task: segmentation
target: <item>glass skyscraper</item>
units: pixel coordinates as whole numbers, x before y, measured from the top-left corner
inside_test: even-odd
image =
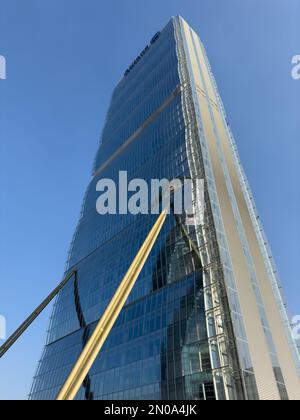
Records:
[[[260,223],[229,125],[203,45],[196,34],[180,16],[172,19],[162,31],[156,34],[145,49],[128,69],[114,91],[93,170],[93,176],[84,199],[81,215],[68,256],[66,274],[77,268],[77,274],[59,294],[54,306],[46,345],[31,390],[30,399],[55,399],[95,326],[158,216],[124,214],[100,216],[96,210],[97,193],[96,186],[99,179],[108,178],[118,183],[119,171],[128,171],[128,179],[139,178],[149,181],[153,179],[205,179],[205,220],[201,226],[186,226],[190,238],[196,245],[198,252],[186,241],[178,219],[170,215],[125,306],[96,361],[78,394],[77,399],[92,399],[213,400],[300,399],[300,363],[270,251]]]

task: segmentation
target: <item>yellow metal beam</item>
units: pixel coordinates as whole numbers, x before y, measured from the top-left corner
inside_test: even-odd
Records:
[[[138,253],[107,308],[83,351],[60,392],[57,397],[57,401],[68,400],[73,400],[76,396],[84,380],[89,372],[120,313],[129,296],[131,291],[134,286],[139,275],[143,268],[167,217],[167,212],[165,209],[159,217]]]

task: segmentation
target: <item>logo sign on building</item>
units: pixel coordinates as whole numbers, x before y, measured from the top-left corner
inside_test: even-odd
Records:
[[[4,56],[0,55],[0,80],[5,80],[6,78],[6,60]]]
[[[151,40],[149,46],[148,44],[145,48],[139,55],[125,72],[124,75],[127,76],[136,65],[148,51],[153,44],[157,41],[160,36],[161,32],[157,32]]]

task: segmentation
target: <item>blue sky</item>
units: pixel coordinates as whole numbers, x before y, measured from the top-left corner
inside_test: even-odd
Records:
[[[300,82],[291,78],[291,58],[300,52],[299,0],[105,0],[0,0],[0,53],[7,59],[7,81],[0,80],[0,313],[7,318],[7,329],[10,334],[62,277],[67,251],[78,217],[82,196],[90,178],[91,168],[112,90],[124,71],[155,33],[174,15],[181,14],[199,33],[206,47],[249,180],[253,189],[259,211],[271,244],[285,289],[291,314],[300,314],[299,250],[300,230],[299,156],[300,152]],[[1,362],[0,399],[26,399],[45,340],[49,309]]]

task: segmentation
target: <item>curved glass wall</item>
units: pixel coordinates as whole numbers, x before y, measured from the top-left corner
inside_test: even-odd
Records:
[[[177,218],[170,214],[127,302],[95,363],[77,395],[78,399],[141,400],[206,400],[267,399],[287,399],[293,379],[277,352],[284,345],[270,320],[270,309],[265,301],[272,304],[271,293],[266,294],[266,285],[262,282],[263,272],[249,245],[250,234],[245,231],[247,215],[241,212],[241,194],[234,189],[236,177],[246,198],[255,233],[259,230],[249,196],[246,192],[245,181],[223,107],[205,52],[199,39],[180,17],[173,19],[151,42],[125,74],[114,91],[94,163],[93,176],[84,198],[80,218],[68,254],[66,274],[77,268],[77,275],[60,293],[54,305],[46,344],[31,390],[30,399],[55,399],[92,332],[156,220],[158,216],[122,214],[100,216],[96,210],[98,180],[106,178],[114,180],[118,191],[119,171],[126,171],[128,179],[143,179],[149,183],[153,179],[205,179],[204,223],[199,226],[187,226],[184,233],[185,216]],[[260,333],[257,344],[262,350],[267,367],[260,363],[253,331]],[[229,172],[229,159],[223,151],[227,146],[235,163],[235,173]],[[277,280],[272,277],[271,282],[278,303]],[[265,260],[260,233],[259,250]],[[258,315],[252,327],[252,311]],[[248,297],[254,302],[252,307],[247,306]],[[242,251],[237,259],[237,247]]]
[[[154,179],[190,178],[185,135],[186,130],[182,107],[182,98],[173,20],[161,33],[159,38],[148,50],[141,60],[119,84],[114,93],[103,132],[101,144],[95,160],[94,176],[87,191],[79,224],[76,230],[69,257],[67,271],[78,268],[78,281],[75,286],[71,281],[60,294],[55,304],[49,331],[48,342],[41,360],[31,393],[31,399],[54,399],[81,351],[96,322],[103,312],[155,221],[157,216],[147,215],[116,215],[99,216],[96,211],[96,183],[101,178],[110,178],[118,182],[119,170],[128,171],[128,179],[141,178],[147,181]],[[216,399],[209,349],[204,299],[203,274],[201,263],[188,245],[174,217],[170,215],[126,305],[77,397],[83,399]],[[196,239],[195,228],[190,227],[189,237]]]

